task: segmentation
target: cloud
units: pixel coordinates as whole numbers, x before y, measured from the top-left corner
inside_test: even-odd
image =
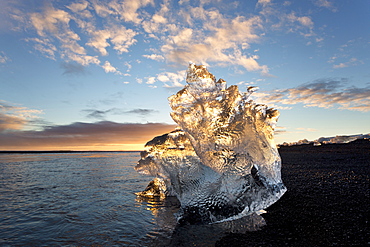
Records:
[[[319,130],[312,128],[305,128],[299,127],[301,128],[296,128],[296,130],[306,132],[316,132]]]
[[[63,34],[59,31],[62,30],[68,31],[65,34],[73,37],[72,40],[77,38],[76,34],[70,32],[68,28],[68,24],[72,17],[65,11],[58,9],[54,9],[53,7],[49,6],[44,13],[31,13],[30,20],[33,26],[36,30],[39,36],[44,37],[48,33],[52,33],[58,36]]]
[[[276,105],[277,109],[281,105],[294,105],[300,103],[307,107],[317,107],[326,108],[337,107],[338,109],[342,109],[367,112],[370,111],[370,86],[360,88],[352,86],[348,86],[348,79],[344,78],[335,80],[333,79],[322,79],[309,83],[304,84],[295,88],[284,89],[280,89],[265,93],[254,93],[254,95],[258,101],[271,105]]]
[[[106,41],[110,38],[110,34],[109,30],[97,30],[95,31],[90,31],[92,37],[88,43],[86,43],[86,45],[93,47],[98,51],[99,51],[102,56],[105,56],[109,54],[105,48],[111,45]]]
[[[261,19],[263,19],[264,29],[266,31],[276,31],[290,33],[296,33],[305,37],[306,38],[314,38],[315,42],[317,40],[319,41],[323,38],[317,38],[314,31],[314,23],[311,17],[308,15],[297,14],[296,12],[287,9],[286,6],[288,6],[292,3],[286,1],[282,4],[278,3],[274,3],[271,1],[261,1],[262,3],[256,5],[261,8],[260,15]]]
[[[0,112],[0,132],[2,132],[6,130],[18,130],[23,128],[27,122],[27,121],[25,118],[17,116],[8,115]]]
[[[320,7],[324,7],[332,11],[332,12],[336,12],[337,10],[337,9],[333,4],[331,1],[325,0],[318,0],[314,1],[314,3],[315,5]]]
[[[14,1],[0,1],[0,32],[6,31],[10,29],[10,30],[15,29],[17,25],[14,21],[14,20],[15,19],[10,17],[14,15],[14,13],[19,13],[18,7],[19,8],[20,3],[18,3]]]
[[[34,44],[34,49],[40,52],[46,57],[50,59],[55,60],[55,54],[57,51],[57,47],[54,45],[53,45],[51,40],[47,38],[41,38],[43,39],[37,38],[26,38],[25,41],[28,42],[33,42]]]
[[[285,133],[287,132],[286,127],[280,126],[276,126],[274,130],[274,134],[276,135],[280,135]]]
[[[163,82],[164,84],[164,86],[162,87],[169,88],[181,88],[185,86],[179,82],[185,81],[185,78],[186,70],[181,70],[176,73],[170,72],[164,72],[157,75],[157,80]]]
[[[88,109],[82,110],[83,113],[87,113],[86,117],[95,119],[104,120],[107,116],[108,114],[115,115],[134,114],[136,114],[142,116],[150,115],[150,114],[158,112],[158,111],[151,109],[140,108],[129,110],[125,110],[117,108],[113,108],[105,110]]]
[[[287,16],[288,20],[292,22],[298,22],[303,26],[310,28],[312,28],[314,24],[310,17],[306,16],[303,16],[299,17],[293,12],[288,15]]]
[[[335,69],[340,68],[344,68],[349,66],[348,63],[338,63],[340,64],[333,65],[334,70]]]
[[[150,85],[155,83],[156,79],[156,77],[147,77],[146,80],[147,78],[146,84],[150,84]]]
[[[164,59],[165,58],[161,55],[156,54],[153,54],[149,55],[143,55],[143,57],[153,60],[158,61],[163,61]]]
[[[86,110],[82,110],[82,112],[84,112],[89,113],[86,116],[86,118],[91,118],[98,119],[102,120],[105,119],[107,113],[111,112],[111,108],[110,110],[93,110],[90,109]]]
[[[314,32],[314,23],[311,18],[312,17],[306,16],[299,16],[293,11],[289,13],[276,13],[280,15],[278,17],[280,21],[279,23],[273,25],[273,29],[274,28],[278,30],[286,30],[286,32],[291,33],[297,33],[307,38],[311,37],[315,37],[316,35]],[[316,40],[321,40],[320,38]],[[310,41],[309,44],[311,43]]]
[[[334,69],[343,68],[357,65],[359,62],[356,58],[352,58],[348,61],[343,63],[335,64],[333,66]]]
[[[142,27],[146,33],[148,33],[149,37],[153,38],[158,39],[157,33],[160,33],[161,30],[168,28],[167,23],[168,23],[168,19],[167,17],[170,11],[170,1],[165,1],[160,5],[160,9],[156,12],[150,17],[142,22]],[[169,24],[172,25],[174,24]]]
[[[26,40],[35,43],[35,49],[41,52],[50,58],[54,59],[57,51],[60,57],[68,62],[69,61],[73,61],[85,66],[92,64],[99,64],[100,62],[97,56],[88,55],[86,49],[79,43],[81,39],[79,35],[71,28],[70,24],[72,20],[81,25],[82,20],[78,19],[73,15],[64,10],[54,8],[50,3],[43,12],[36,12],[29,14],[30,24],[36,31],[39,37],[35,38],[30,38]]]
[[[66,7],[76,13],[83,12],[86,10],[89,4],[87,1],[80,1],[82,2],[74,3],[73,3]]]
[[[47,37],[50,33],[61,43],[63,48],[71,51],[77,54],[82,55],[86,53],[84,47],[80,46],[77,42],[80,38],[77,33],[73,32],[69,25],[72,18],[69,13],[63,10],[57,9],[50,6],[42,13],[30,13],[30,20],[33,26],[36,30],[38,35],[42,38]],[[47,42],[49,39],[43,39],[43,42]]]
[[[144,43],[151,47],[142,51],[152,50],[154,54],[139,54],[144,57],[155,61],[184,66],[190,61],[200,64],[225,67],[234,66],[236,71],[244,70],[252,72],[258,72],[265,76],[269,76],[269,70],[268,66],[259,62],[259,57],[250,50],[253,44],[260,43],[267,31],[281,31],[297,33],[306,37],[312,37],[319,42],[322,38],[316,36],[314,32],[314,23],[311,17],[286,10],[284,5],[279,5],[269,0],[259,0],[256,6],[262,11],[254,15],[231,17],[223,13],[224,7],[237,9],[237,5],[218,1],[216,6],[215,1],[180,1],[178,5],[172,1],[153,2],[155,0],[110,0],[106,1],[82,0],[70,4],[62,8],[57,8],[48,2],[43,10],[24,15],[30,19],[23,21],[36,31],[36,36],[25,39],[34,44],[34,49],[51,59],[60,59],[68,63],[72,61],[84,66],[88,66],[93,64],[101,66],[105,71],[120,74],[111,64],[108,55],[114,52],[119,55],[130,52],[132,47],[138,43],[137,38],[144,38]],[[319,6],[330,6],[328,1],[323,0],[315,2]],[[159,43],[159,49],[153,50],[153,41]],[[101,57],[105,57],[105,63],[101,65]]]
[[[124,64],[124,65],[128,67],[127,68],[126,72],[130,72],[130,71],[132,67],[132,66],[129,62],[125,61]]]
[[[110,46],[111,42],[113,45],[113,49],[117,51],[118,54],[120,54],[128,52],[128,48],[138,41],[134,38],[138,33],[130,29],[125,28],[127,27],[116,25],[111,25],[102,30],[94,30],[94,28],[87,30],[91,36],[90,41],[86,45],[90,46],[96,49],[103,56],[107,56],[108,54],[106,47]]]
[[[10,59],[6,56],[4,52],[0,51],[0,64],[4,64],[8,62]]]
[[[127,52],[129,47],[136,43],[135,37],[138,33],[122,25],[116,24],[112,21],[101,30],[97,30],[94,22],[93,13],[89,11],[91,4],[85,0],[79,3],[72,3],[64,10],[55,8],[50,4],[41,12],[34,12],[29,14],[30,26],[36,30],[38,37],[25,39],[34,43],[34,48],[49,58],[55,59],[57,54],[66,62],[73,61],[85,66],[92,64],[99,64],[100,62],[98,55],[88,54],[87,47],[93,47],[102,56],[108,55],[106,48],[112,45],[113,49],[119,54]],[[81,42],[80,34],[85,34],[89,39],[87,43]],[[132,6],[133,1],[125,1],[125,4]],[[70,25],[76,22],[77,28]],[[142,3],[137,6],[142,6]],[[94,6],[101,6],[99,5],[91,5]]]
[[[139,16],[138,10],[142,7],[144,7],[150,4],[154,5],[154,1],[152,0],[125,0],[120,3],[117,1],[110,1],[108,5],[109,5],[109,7],[112,12],[110,12],[120,16],[120,18],[127,22],[132,22],[136,24],[139,24],[142,20]]]
[[[113,73],[121,75],[123,74],[110,64],[110,62],[106,61],[102,67],[106,73]]]
[[[42,111],[38,110],[31,109],[11,103],[1,100],[0,101],[0,132],[5,132],[24,129],[32,125],[32,120],[38,118],[38,114],[42,114]]]
[[[145,124],[131,123],[120,123],[104,121],[93,123],[86,123],[78,122],[67,125],[60,125],[47,127],[40,131],[17,131],[6,133],[0,133],[0,150],[108,150],[114,147],[119,150],[123,150],[125,145],[142,145],[142,149],[144,144],[155,136],[163,134],[173,130],[177,126],[160,123],[149,123]]]
[[[61,63],[60,67],[64,70],[63,75],[82,75],[86,74],[86,72],[85,67],[79,64],[71,63]]]
[[[132,114],[147,115],[157,112],[158,112],[158,111],[151,109],[144,109],[138,108],[140,109],[135,109],[128,111],[127,111],[123,113]]]
[[[271,3],[271,0],[258,0],[257,3],[257,5],[260,5],[265,6]]]
[[[261,19],[257,16],[253,16],[249,18],[239,16],[233,19],[227,18],[217,10],[207,10],[201,7],[190,7],[189,12],[180,12],[184,18],[189,20],[190,27],[185,27],[172,30],[166,39],[166,43],[160,48],[167,61],[178,64],[186,64],[190,61],[201,64],[215,63],[220,66],[228,66],[232,65],[241,66],[250,71],[260,71],[265,74],[269,71],[266,65],[260,65],[257,61],[258,57],[244,54],[242,51],[248,47],[250,43],[255,43],[260,40],[260,36],[257,32],[262,30]],[[203,21],[200,28],[192,28],[193,22],[197,20]]]

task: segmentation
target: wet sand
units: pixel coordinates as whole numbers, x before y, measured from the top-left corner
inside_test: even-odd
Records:
[[[230,233],[216,242],[216,246],[370,246],[370,231],[369,227],[370,203],[370,140],[358,140],[347,144],[329,144],[318,146],[307,145],[286,147],[279,148],[283,164],[282,171],[283,180],[288,190],[280,200],[267,209],[267,213],[263,215],[267,223],[261,230],[244,234]]]

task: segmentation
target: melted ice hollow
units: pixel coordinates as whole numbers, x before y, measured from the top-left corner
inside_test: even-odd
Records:
[[[199,223],[210,223],[239,218],[266,208],[275,202],[285,193],[286,189],[281,180],[281,160],[273,139],[273,131],[280,112],[276,110],[248,99],[250,95],[256,88],[250,87],[246,93],[240,93],[237,86],[233,85],[227,88],[225,81],[221,79],[217,80],[204,66],[190,64],[187,71],[187,85],[176,94],[168,98],[172,109],[171,116],[180,128],[170,133],[155,138],[146,144],[146,151],[142,152],[142,157],[135,169],[139,172],[157,177],[158,191],[160,195],[172,195],[177,197],[181,204],[181,208],[178,214],[178,222]],[[144,190],[141,195],[145,196]]]

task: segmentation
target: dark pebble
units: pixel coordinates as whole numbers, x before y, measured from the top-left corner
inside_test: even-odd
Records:
[[[216,242],[215,246],[355,246],[370,246],[369,216],[370,200],[369,190],[370,184],[370,140],[358,140],[347,144],[328,144],[319,146],[307,145],[284,147],[278,148],[283,162],[282,175],[284,183],[288,190],[280,200],[267,209],[267,213],[262,215],[268,224],[261,230],[244,234],[229,233]]]

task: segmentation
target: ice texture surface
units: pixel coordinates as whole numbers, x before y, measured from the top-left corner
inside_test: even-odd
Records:
[[[265,105],[257,104],[248,98],[256,88],[250,87],[246,93],[240,93],[236,85],[228,87],[223,79],[218,80],[203,66],[190,64],[187,71],[187,85],[176,94],[169,97],[169,102],[172,109],[171,116],[180,128],[170,133],[155,138],[146,144],[146,151],[142,152],[142,157],[135,169],[139,172],[160,178],[156,183],[164,185],[160,193],[167,195],[175,195],[182,205],[178,215],[179,222],[196,223],[210,223],[239,218],[266,208],[278,200],[284,193],[286,189],[281,179],[281,160],[273,138],[275,125],[280,113],[275,109],[269,108]]]

